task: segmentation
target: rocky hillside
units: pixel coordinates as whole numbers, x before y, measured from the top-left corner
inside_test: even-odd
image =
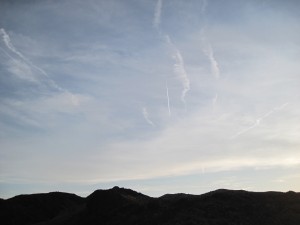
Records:
[[[300,225],[300,193],[290,192],[285,193],[277,192],[255,192],[224,190],[225,189],[218,190],[201,195],[175,194],[168,194],[158,198],[153,198],[134,191],[129,189],[114,187],[113,189],[105,190],[98,190],[85,198],[80,197],[73,194],[54,192],[46,194],[21,195],[5,200],[1,199],[0,204],[0,222],[4,225],[27,225],[31,224],[42,225],[90,225],[94,224],[105,225],[178,225],[182,224],[189,225],[258,225]]]

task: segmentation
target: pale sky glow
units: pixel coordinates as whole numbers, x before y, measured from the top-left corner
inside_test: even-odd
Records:
[[[248,1],[230,0],[133,0],[15,1],[3,0],[0,6],[0,198],[7,198],[18,194],[54,191],[74,192],[84,196],[96,189],[109,188],[117,185],[135,189],[151,196],[159,196],[166,193],[182,192],[199,194],[219,188],[240,189],[255,191],[300,191],[300,2],[295,0],[252,0]]]

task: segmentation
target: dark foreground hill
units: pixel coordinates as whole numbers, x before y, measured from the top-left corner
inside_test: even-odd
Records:
[[[222,190],[218,190],[201,195],[175,194],[171,194],[165,195],[159,198],[152,198],[129,189],[115,187],[115,188],[107,190],[97,190],[86,198],[82,198],[73,194],[56,192],[45,194],[21,195],[5,200],[1,199],[0,204],[0,223],[3,225],[25,225],[29,224],[44,225],[90,225],[94,224],[103,225],[177,225],[183,224],[188,225],[270,225],[300,225],[300,193],[290,192],[285,193],[277,192],[255,192]]]

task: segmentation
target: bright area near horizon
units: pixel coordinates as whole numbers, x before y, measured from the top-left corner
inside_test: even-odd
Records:
[[[295,0],[252,0],[248,1],[230,0],[119,0],[29,1],[1,0],[0,8],[0,197],[7,198],[19,194],[55,191],[71,192],[84,196],[96,189],[106,189],[117,185],[127,187],[152,196],[157,196],[167,193],[182,192],[198,194],[220,188],[260,191],[300,191],[300,33],[300,2]]]

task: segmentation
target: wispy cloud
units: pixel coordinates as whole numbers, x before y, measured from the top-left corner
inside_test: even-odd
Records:
[[[143,106],[142,111],[144,118],[149,125],[154,126],[155,126],[153,122],[149,119],[149,114],[146,107],[144,107]]]
[[[220,71],[218,63],[214,55],[214,51],[209,41],[206,40],[206,37],[204,33],[205,29],[205,26],[202,30],[202,42],[203,46],[202,50],[206,56],[207,56],[210,63],[211,68],[211,72],[215,79],[219,79],[220,77]],[[208,4],[207,0],[202,0],[201,13],[203,17],[204,19],[205,17],[205,12]]]
[[[220,71],[218,63],[216,59],[215,58],[213,49],[211,45],[212,44],[206,44],[205,48],[203,50],[206,55],[208,58],[210,62],[211,68],[211,72],[214,77],[218,80],[220,77]]]
[[[182,94],[181,95],[181,99],[184,104],[186,104],[185,98],[186,94],[190,89],[190,81],[187,74],[186,69],[185,71],[184,61],[181,53],[171,40],[170,36],[168,35],[162,35],[163,34],[160,30],[158,33],[163,36],[165,40],[172,50],[173,51],[172,56],[175,61],[174,67],[174,71],[180,80],[183,86]],[[162,2],[162,0],[158,0],[154,11],[153,26],[156,28],[158,28],[160,24],[161,20]],[[167,93],[168,105],[169,115],[171,115],[169,100],[168,86],[167,88]]]
[[[5,55],[9,57],[13,62],[10,66],[10,71],[17,75],[18,76],[23,79],[27,79],[29,81],[33,81],[38,82],[36,81],[40,80],[40,84],[44,83],[48,86],[57,90],[65,92],[66,91],[54,82],[43,69],[34,64],[18,50],[16,48],[13,44],[10,37],[7,33],[4,28],[0,28],[0,32],[2,36],[2,39],[6,47],[13,53],[19,57],[20,58],[14,57],[3,49],[1,48]],[[39,79],[40,78],[37,78],[36,72],[40,75],[44,76]],[[28,76],[24,76],[24,71],[25,73]]]
[[[181,82],[183,86],[181,97],[182,102],[186,105],[185,97],[187,92],[190,90],[190,81],[187,74],[186,69],[185,71],[184,61],[181,53],[171,40],[170,36],[168,35],[164,35],[162,34],[164,33],[159,30],[159,35],[161,35],[170,47],[172,51],[172,56],[175,61],[174,67],[173,68],[176,75],[177,75]],[[156,5],[154,13],[153,26],[156,28],[158,28],[161,21],[162,1],[163,0],[158,0],[156,4]],[[166,87],[167,89],[167,93],[168,107],[169,115],[171,115],[170,104],[169,98],[168,87]]]
[[[175,62],[174,67],[174,71],[180,80],[182,84],[183,88],[181,96],[181,99],[184,104],[186,104],[185,98],[187,93],[190,89],[190,81],[187,73],[185,69],[184,61],[181,53],[178,48],[174,45],[169,36],[170,35],[166,35],[166,42],[168,43],[171,48],[173,52],[173,55],[172,55]]]
[[[10,38],[8,34],[6,33],[5,29],[1,28],[0,30],[1,36],[2,34],[2,39],[7,47],[13,52],[19,56],[21,58],[26,61],[28,60],[18,51],[16,49],[12,43]]]
[[[46,72],[42,69],[33,64],[30,60],[25,57],[21,52],[16,49],[14,45],[13,45],[9,36],[5,30],[6,29],[1,28],[0,31],[0,32],[2,36],[3,41],[8,49],[10,50],[18,56],[24,61],[34,68],[35,69],[43,74],[43,75],[48,76]],[[5,54],[10,56],[9,57],[16,60],[16,59],[11,56],[7,53]]]
[[[182,83],[183,87],[181,98],[181,99],[185,104],[185,98],[186,94],[190,89],[190,81],[187,74],[185,69],[184,64],[183,58],[179,50],[177,49],[176,48],[176,53],[173,55],[174,59],[176,62],[174,65],[174,70],[175,72],[179,77]]]
[[[37,85],[41,87],[46,87],[46,89],[50,94],[54,94],[53,90],[54,91],[63,94],[68,97],[70,103],[75,106],[78,106],[80,102],[77,96],[65,89],[58,85],[55,81],[51,79],[47,72],[38,66],[33,63],[16,48],[13,44],[10,37],[5,30],[6,29],[0,28],[0,34],[2,35],[2,39],[6,47],[13,53],[18,56],[17,57],[10,54],[1,47],[2,52],[11,60],[7,63],[8,71],[14,74],[20,78],[30,82],[34,82]]]
[[[158,0],[155,7],[153,22],[153,26],[156,28],[158,28],[160,24],[161,20],[161,14],[162,4],[162,0]]]

